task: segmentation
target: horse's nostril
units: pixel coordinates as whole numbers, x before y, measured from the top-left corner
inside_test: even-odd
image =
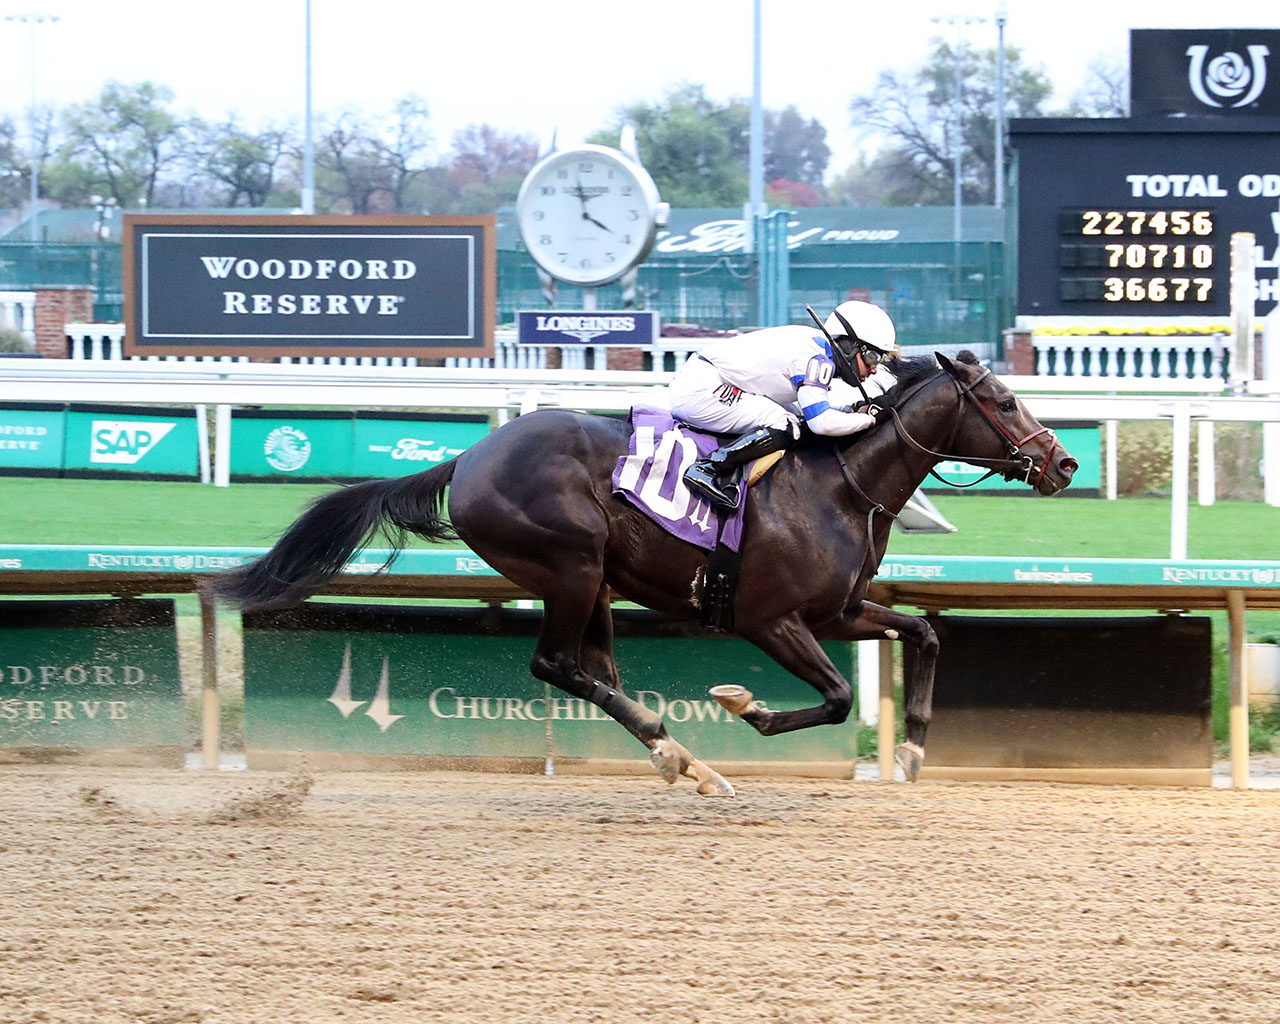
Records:
[[[1072,475],[1079,469],[1079,464],[1077,460],[1071,457],[1063,458],[1059,463],[1059,468],[1065,475]]]

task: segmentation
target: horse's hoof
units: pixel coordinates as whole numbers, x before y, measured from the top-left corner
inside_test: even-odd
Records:
[[[895,748],[895,759],[902,768],[908,782],[917,782],[924,757],[924,750],[916,744],[909,742],[904,742]]]
[[[662,779],[669,784],[674,784],[692,759],[686,750],[679,744],[669,738],[656,741],[650,752],[650,760]]]
[[[697,793],[704,796],[735,797],[736,793],[732,785],[725,779],[717,773],[712,772],[712,777],[705,778],[697,785]]]
[[[756,707],[752,693],[744,687],[734,684],[726,684],[712,687],[709,691],[710,695],[722,706],[732,713],[740,716]]]

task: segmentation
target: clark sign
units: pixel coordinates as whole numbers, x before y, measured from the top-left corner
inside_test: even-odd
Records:
[[[432,358],[491,355],[496,305],[496,265],[493,217],[410,217],[126,215],[125,224],[126,355],[391,356]]]

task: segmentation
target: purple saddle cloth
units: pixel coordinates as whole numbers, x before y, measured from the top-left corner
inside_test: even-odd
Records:
[[[728,516],[720,530],[721,515],[702,497],[689,490],[682,479],[684,471],[698,458],[705,457],[719,446],[714,436],[697,431],[675,421],[668,410],[637,405],[630,414],[633,428],[627,455],[619,458],[612,476],[613,491],[626,499],[674,536],[708,550],[716,548],[717,539],[736,552],[741,544],[745,497],[736,511]],[[745,473],[742,486],[746,486]]]

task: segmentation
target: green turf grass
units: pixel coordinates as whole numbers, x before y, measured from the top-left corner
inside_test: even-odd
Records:
[[[290,484],[235,484],[227,489],[192,483],[123,480],[0,478],[0,539],[3,543],[268,547],[275,537],[304,510],[309,500],[333,488],[322,485]]]
[[[933,496],[934,504],[959,530],[951,535],[895,535],[888,546],[891,553],[1130,558],[1169,558],[1171,501],[1157,498],[1108,501],[1103,499],[1016,497]],[[1205,508],[1191,503],[1188,513],[1188,558],[1202,559],[1280,560],[1280,509],[1259,503],[1219,502]]]
[[[313,498],[334,488],[327,485],[238,483],[226,488],[187,483],[128,480],[73,480],[0,477],[0,543],[222,546],[266,546],[298,516]],[[895,531],[888,550],[896,554],[1007,555],[1066,557],[1165,558],[1169,556],[1170,502],[1166,499],[1125,499],[1113,502],[1079,498],[993,497],[936,495],[935,505],[960,531],[949,535],[905,535]],[[1280,509],[1257,503],[1221,502],[1209,507],[1190,505],[1188,557],[1210,559],[1280,560]]]

